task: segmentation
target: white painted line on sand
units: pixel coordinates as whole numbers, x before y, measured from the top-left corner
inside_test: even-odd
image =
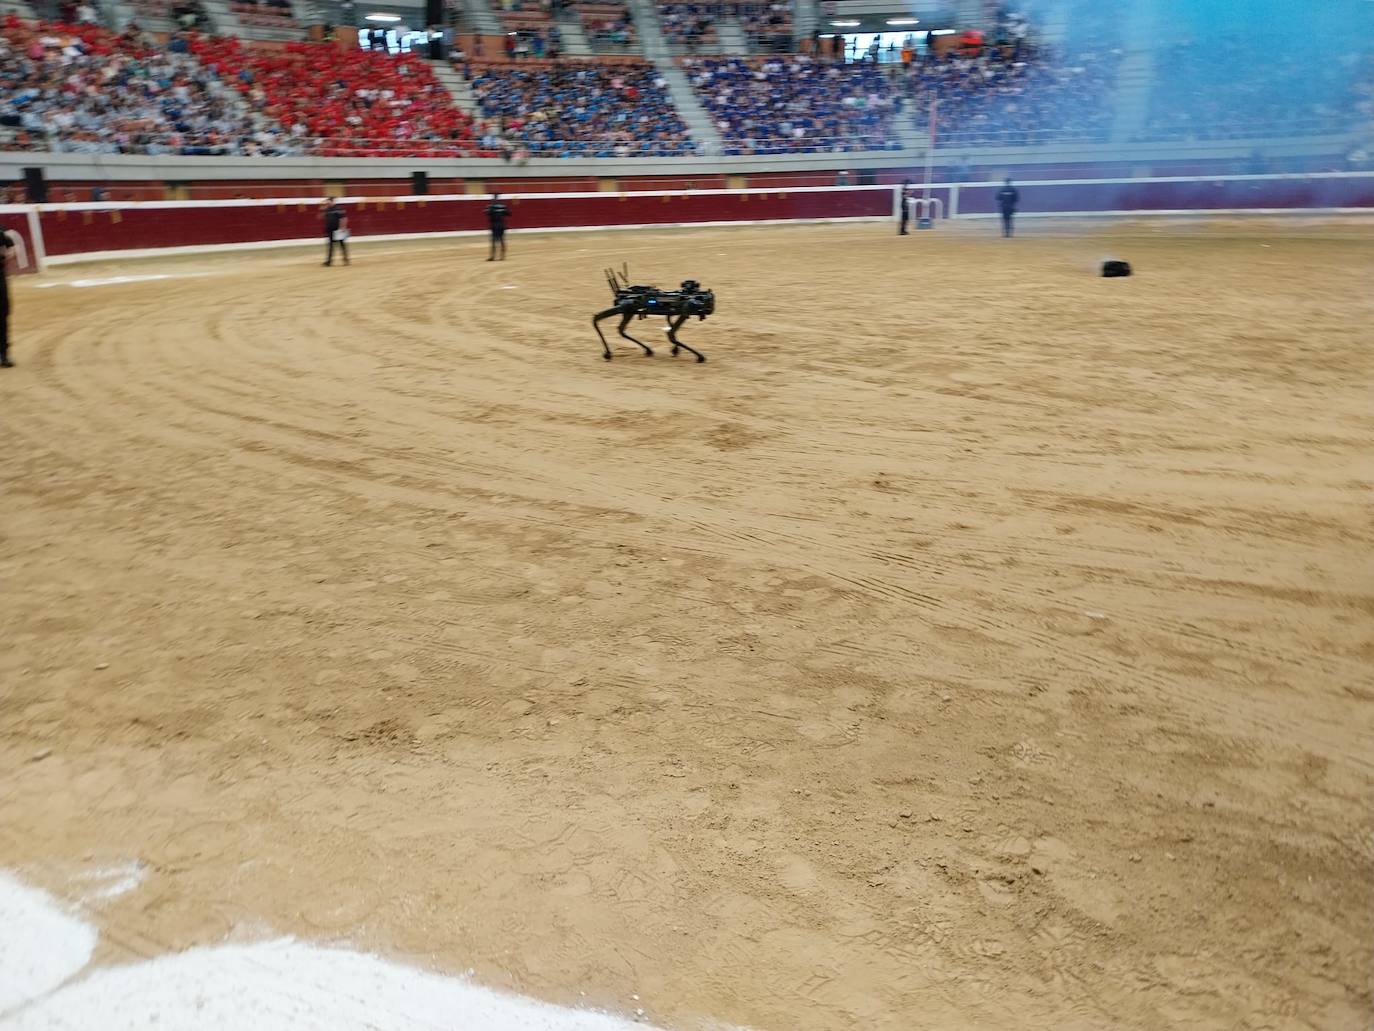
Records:
[[[27,886],[0,871],[0,1028],[11,1027],[6,1015],[29,1000],[51,992],[88,963],[98,938],[95,929],[84,922],[66,914],[57,902],[45,893]]]
[[[654,1031],[639,1019],[558,1006],[481,987],[465,979],[431,973],[362,953],[286,939],[198,948],[125,965],[88,968],[98,935],[94,927],[64,913],[58,901],[0,872],[0,1031],[44,1031],[97,1028],[103,1031],[145,1031],[150,1027],[204,1031],[457,1031]]]
[[[84,884],[89,884],[90,888],[83,893],[83,901],[88,903],[112,900],[137,888],[145,880],[146,868],[141,863],[135,860],[87,872],[78,876],[76,880]]]
[[[194,273],[123,275],[119,275],[101,278],[91,278],[74,280],[66,282],[49,282],[34,284],[34,289],[47,289],[61,287],[86,288],[173,279],[206,277],[212,274],[207,272]]]

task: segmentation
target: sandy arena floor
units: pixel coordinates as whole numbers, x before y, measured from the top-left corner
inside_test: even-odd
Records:
[[[18,369],[1,374],[0,865],[66,899],[91,869],[140,860],[145,880],[95,909],[105,962],[278,932],[337,942],[562,1003],[599,1006],[684,1030],[713,1021],[762,1029],[1351,1029],[1370,1026],[1374,885],[1374,524],[1374,244],[1368,223],[1075,227],[1030,224],[1005,245],[988,225],[898,239],[887,225],[514,237],[506,265],[485,264],[479,241],[358,246],[353,267],[325,270],[304,250],[70,268],[15,284]],[[606,301],[601,266],[626,258],[637,282],[697,277],[719,293],[719,315],[685,333],[711,360],[601,358],[587,318]],[[1130,281],[1093,275],[1108,255],[1138,266]],[[175,278],[72,289],[115,273]]]

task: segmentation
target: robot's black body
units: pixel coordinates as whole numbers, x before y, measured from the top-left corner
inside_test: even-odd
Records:
[[[683,281],[679,290],[667,291],[652,286],[630,285],[626,271],[607,269],[606,275],[614,297],[614,305],[594,316],[593,324],[603,345],[603,357],[609,361],[613,356],[599,325],[600,321],[615,315],[622,316],[617,330],[620,336],[640,346],[647,357],[653,355],[652,348],[624,332],[631,319],[662,315],[668,322],[668,338],[672,345],[671,354],[676,356],[680,348],[696,356],[698,362],[706,361],[703,355],[677,338],[677,332],[691,316],[703,320],[714,311],[714,293],[704,289],[694,280]]]

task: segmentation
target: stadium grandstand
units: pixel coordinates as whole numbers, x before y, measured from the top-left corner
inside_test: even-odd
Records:
[[[817,63],[803,53],[784,57],[686,58],[682,63],[703,105],[710,111],[725,142],[725,154],[767,154],[845,150],[874,151],[901,149],[893,124],[902,105],[901,82],[874,64]]]
[[[977,4],[897,10],[872,2],[652,3],[647,0],[467,0],[436,11],[391,6],[373,13],[350,3],[293,7],[292,1],[29,5],[9,2],[0,49],[0,147],[10,151],[200,157],[448,158],[518,162],[573,159],[768,158],[906,154],[918,163],[933,146],[940,166],[1075,164],[1162,164],[1174,156],[1254,168],[1257,149],[1277,162],[1337,165],[1365,154],[1372,75],[1369,55],[1337,43],[1325,61],[1296,50],[1266,58],[1264,77],[1218,70],[1217,53],[1244,55],[1245,41],[1202,35],[1207,26],[1170,20],[1168,35],[1154,33],[1169,4],[1140,4],[1128,18],[1103,16],[1100,6],[1072,0],[1019,7]]]
[[[473,90],[486,128],[482,142],[484,149],[506,148],[537,156],[611,158],[645,155],[660,156],[688,153],[692,147],[689,135],[666,90],[666,82],[651,64],[569,60],[561,62],[521,62],[513,67],[488,66],[473,81]]]

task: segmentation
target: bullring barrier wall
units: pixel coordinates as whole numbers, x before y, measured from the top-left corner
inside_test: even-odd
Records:
[[[76,261],[234,248],[319,244],[323,237],[320,202],[293,199],[0,206],[0,225],[21,235],[35,267]],[[888,219],[897,213],[897,188],[880,185],[770,189],[508,195],[512,232],[752,224]],[[1374,212],[1374,173],[1328,173],[1322,174],[1039,181],[1020,186],[1022,217],[1118,217],[1263,213],[1345,214]],[[482,233],[485,229],[485,196],[432,196],[393,198],[344,198],[353,238],[385,240]],[[945,219],[994,217],[999,183],[933,184],[928,191]]]

